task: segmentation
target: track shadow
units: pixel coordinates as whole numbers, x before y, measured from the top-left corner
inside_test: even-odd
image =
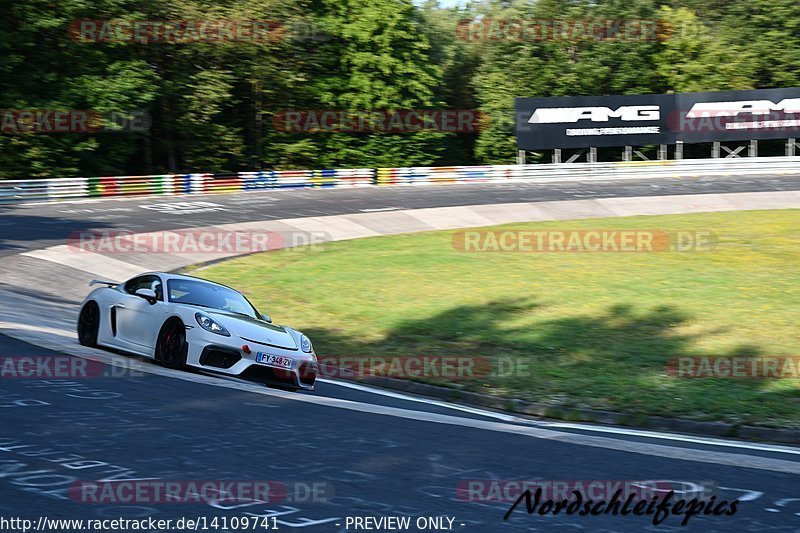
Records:
[[[740,346],[728,353],[700,353],[694,343],[705,332],[691,335],[680,332],[693,318],[668,305],[642,311],[631,306],[612,306],[601,314],[589,316],[582,315],[551,319],[538,316],[541,308],[537,303],[521,300],[501,300],[480,306],[458,306],[431,317],[402,321],[379,340],[363,343],[357,335],[324,329],[305,328],[320,357],[396,357],[447,356],[485,358],[492,362],[491,371],[445,379],[428,376],[424,381],[471,391],[486,392],[571,408],[594,408],[657,415],[750,422],[763,422],[773,416],[778,419],[800,415],[799,390],[772,390],[775,379],[692,378],[676,377],[667,371],[670,360],[690,356],[766,356],[758,346]]]

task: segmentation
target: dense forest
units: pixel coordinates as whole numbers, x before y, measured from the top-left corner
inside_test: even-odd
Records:
[[[443,9],[436,1],[388,0],[4,0],[0,25],[0,108],[5,114],[0,135],[0,178],[17,178],[301,168],[365,167],[514,162],[513,98],[519,96],[603,95],[800,86],[800,10],[796,0],[542,0],[474,1]],[[384,131],[364,129],[349,131],[290,130],[285,127],[287,110],[384,111],[384,110],[480,110],[475,131]],[[19,131],[20,110],[89,110],[103,127],[67,132]],[[233,28],[197,36],[195,21],[233,21]],[[171,34],[152,21],[188,21]]]

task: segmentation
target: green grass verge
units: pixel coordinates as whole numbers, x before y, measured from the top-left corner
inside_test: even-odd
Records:
[[[363,239],[326,244],[321,251],[287,250],[247,256],[205,268],[198,275],[239,288],[264,312],[309,334],[321,355],[440,355],[514,357],[527,363],[531,375],[495,376],[460,382],[465,389],[574,408],[583,407],[696,419],[800,427],[800,381],[787,379],[680,379],[666,375],[665,362],[675,356],[769,355],[800,356],[800,210],[780,210],[583,220],[508,225],[516,229],[618,229],[711,230],[720,238],[714,251],[638,253],[462,253],[453,248],[451,231]]]

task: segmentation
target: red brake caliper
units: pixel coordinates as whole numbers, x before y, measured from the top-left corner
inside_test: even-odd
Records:
[[[172,345],[172,341],[171,343],[174,334],[174,330],[171,330],[169,333],[165,342],[165,349],[171,352],[173,348]]]

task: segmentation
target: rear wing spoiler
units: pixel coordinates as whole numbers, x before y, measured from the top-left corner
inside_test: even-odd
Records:
[[[103,284],[108,286],[109,287],[115,287],[119,285],[120,283],[118,282],[102,280],[94,279],[88,284],[91,286],[98,284]]]

